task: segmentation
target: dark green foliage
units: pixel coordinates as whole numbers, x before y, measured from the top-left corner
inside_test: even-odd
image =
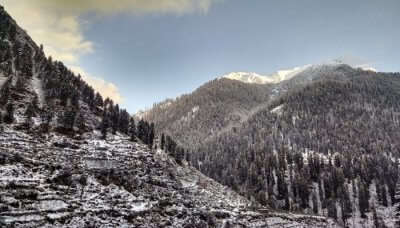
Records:
[[[155,132],[155,128],[154,123],[151,123],[148,129],[147,138],[148,138],[147,141],[150,148],[152,148],[154,142]]]
[[[85,121],[84,117],[82,112],[78,112],[76,116],[74,126],[79,130],[77,131],[84,132],[86,128]]]
[[[358,191],[359,199],[359,208],[361,215],[362,218],[366,218],[366,214],[364,213],[368,212],[369,204],[369,195],[368,184],[360,182],[358,188],[359,186],[359,193]]]
[[[264,85],[248,84],[233,80],[225,79],[211,81],[200,87],[191,94],[183,95],[174,100],[167,100],[159,104],[155,104],[151,111],[146,113],[145,120],[155,123],[157,132],[167,132],[171,137],[180,142],[183,146],[193,148],[199,146],[209,137],[220,130],[231,125],[236,125],[240,122],[241,116],[236,113],[246,113],[261,103],[268,100],[268,94],[270,90],[270,85]],[[188,120],[182,121],[183,117]]]
[[[41,113],[40,117],[42,122],[42,126],[41,129],[42,133],[48,133],[50,129],[50,124],[53,118],[53,113],[49,110],[46,111]]]
[[[285,199],[285,184],[292,183],[288,191],[294,203],[293,208],[308,208],[315,191],[319,191],[323,208],[328,208],[332,217],[336,214],[335,201],[343,211],[345,220],[353,213],[349,195],[354,194],[361,200],[360,207],[363,217],[370,209],[368,187],[374,181],[380,180],[379,185],[388,187],[386,192],[394,198],[396,185],[398,181],[398,160],[400,153],[400,76],[393,74],[382,74],[348,69],[345,75],[337,76],[334,80],[329,75],[303,87],[299,87],[283,95],[269,106],[253,115],[238,129],[221,133],[218,137],[211,138],[199,148],[195,148],[188,152],[192,165],[198,168],[207,175],[235,189],[249,198],[253,197],[261,202],[265,202],[260,195],[266,190],[270,198]],[[359,191],[348,188],[346,183],[355,180],[362,183]],[[280,114],[274,113],[270,110],[282,105]],[[321,189],[323,183],[324,192],[313,188],[316,182]],[[277,184],[270,175],[275,171]],[[270,200],[270,206],[275,207],[276,203]],[[286,209],[289,207],[281,205],[279,209]],[[382,196],[382,205],[387,205]],[[277,195],[274,191],[274,185],[278,190]]]
[[[74,73],[61,62],[53,60],[51,56],[46,57],[43,50],[43,45],[37,46],[29,36],[20,29],[13,19],[9,16],[5,10],[0,10],[0,71],[9,78],[4,84],[0,91],[0,106],[5,106],[11,99],[19,99],[30,92],[27,86],[34,75],[41,81],[45,99],[44,110],[39,110],[53,113],[58,116],[63,129],[67,131],[71,131],[75,125],[81,132],[91,130],[92,124],[86,124],[86,114],[95,115],[99,116],[103,111],[107,114],[108,125],[114,134],[118,131],[128,135],[130,114],[125,110],[121,109],[108,98],[104,100],[101,95],[85,82],[81,76]],[[39,113],[36,96],[36,102],[34,99],[35,114]],[[48,130],[50,126],[48,121],[41,126]],[[84,110],[82,115],[77,113],[73,114],[71,110],[79,111]],[[17,80],[16,86],[11,84],[12,78]],[[27,116],[33,116],[32,113],[27,113]],[[15,65],[15,72],[11,71]],[[72,120],[76,118],[77,124]],[[63,113],[62,110],[69,110]],[[18,34],[19,39],[15,39]],[[51,109],[46,109],[46,107],[51,107]],[[29,108],[29,112],[33,111]]]
[[[27,118],[31,118],[36,116],[36,109],[33,103],[29,103],[25,113],[25,115]]]
[[[14,122],[14,107],[12,103],[8,103],[6,107],[6,113],[4,117],[4,121],[6,124],[10,124]]]
[[[64,129],[68,131],[73,131],[73,128],[74,126],[77,113],[75,110],[66,110],[68,111],[64,111],[61,117],[61,124]]]
[[[185,151],[183,147],[179,146],[178,145],[170,136],[162,134],[162,138],[164,137],[165,138],[165,142],[164,149],[168,154],[174,158],[179,165],[182,165],[182,163],[185,158]],[[162,140],[164,139],[160,139]]]
[[[138,122],[137,131],[137,137],[145,144],[149,146],[149,148],[152,148],[153,146],[155,135],[155,130],[154,123],[149,124],[148,122],[142,119]]]
[[[163,150],[164,150],[165,144],[165,137],[164,133],[162,133],[161,138],[160,148]]]
[[[105,140],[107,137],[107,133],[109,126],[109,120],[107,115],[105,111],[103,114],[102,121],[100,127],[102,136],[102,140],[103,139]]]
[[[352,216],[352,203],[350,200],[349,192],[346,186],[343,186],[340,196],[341,196],[341,202],[342,218],[344,225],[346,222],[346,220]]]
[[[136,135],[137,133],[136,126],[134,118],[130,118],[129,129],[130,140],[132,141],[136,141]]]

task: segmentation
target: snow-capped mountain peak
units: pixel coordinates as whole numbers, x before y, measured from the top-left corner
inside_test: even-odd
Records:
[[[237,80],[245,83],[262,84],[266,84],[270,83],[275,84],[289,79],[293,77],[297,74],[303,71],[311,66],[312,65],[304,65],[306,66],[297,67],[290,69],[281,70],[271,74],[267,75],[262,75],[252,72],[232,72],[221,77],[233,80]]]
[[[230,79],[233,80],[237,80],[246,83],[264,84],[269,83],[274,83],[274,80],[271,78],[252,72],[232,72],[221,77],[224,78]]]

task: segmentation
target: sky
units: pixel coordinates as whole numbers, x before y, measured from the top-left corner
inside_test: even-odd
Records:
[[[104,96],[111,98],[132,113],[152,107],[152,104],[190,92],[206,82],[229,72],[247,71],[265,74],[308,64],[317,64],[336,59],[341,59],[354,65],[371,67],[380,71],[391,72],[400,71],[400,12],[400,0],[337,0],[333,1],[315,0],[112,0],[0,0],[0,4],[6,9],[37,43],[44,45],[46,54],[58,60],[62,61],[74,71],[81,74],[85,80]]]

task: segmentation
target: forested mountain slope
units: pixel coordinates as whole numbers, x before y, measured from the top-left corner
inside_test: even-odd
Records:
[[[257,74],[230,74],[228,78],[223,77],[207,83],[191,94],[157,104],[142,114],[145,119],[159,124],[158,130],[170,136],[184,147],[174,154],[180,159],[184,157],[205,174],[226,185],[252,200],[277,209],[313,213],[332,217],[345,225],[371,227],[394,227],[399,220],[396,214],[398,203],[398,170],[400,151],[400,129],[399,125],[400,103],[400,73],[379,73],[352,67],[344,64],[335,63],[322,65],[313,65],[302,68],[286,79],[270,83],[265,79],[260,81]]]
[[[225,227],[340,227],[331,219],[320,216],[280,213],[251,202],[226,187],[203,175],[184,161],[179,164],[164,151],[154,148],[154,125],[141,120],[136,124],[126,111],[122,110],[109,99],[104,99],[79,77],[75,75],[61,63],[45,56],[42,47],[38,47],[7,13],[0,5],[0,162],[0,227],[133,227],[180,227],[184,228]]]
[[[307,65],[302,67],[298,67],[286,74],[280,73],[271,74],[270,76],[262,76],[252,73],[247,73],[241,72],[229,74],[204,84],[192,93],[183,95],[175,99],[168,99],[160,103],[154,105],[151,109],[137,113],[135,116],[138,120],[142,118],[150,122],[154,122],[158,132],[162,132],[169,135],[181,145],[193,148],[202,145],[206,141],[211,140],[215,137],[224,132],[234,130],[242,123],[254,114],[267,107],[277,98],[293,89],[300,88],[327,75],[332,78],[343,78],[349,72],[355,70],[349,66],[341,64],[327,64],[325,65]],[[271,76],[271,83],[267,78]]]
[[[118,131],[128,133],[130,115],[111,100],[105,99],[77,75],[72,72],[61,62],[53,61],[51,57],[46,57],[43,51],[43,47],[35,44],[25,31],[21,29],[1,6],[0,14],[0,109],[6,122],[19,124],[22,129],[32,128],[44,133],[51,128],[64,133],[82,133],[99,127],[102,119],[106,120],[108,126],[112,128],[113,132]]]
[[[398,218],[396,214],[398,186],[400,147],[400,73],[378,73],[356,69],[344,65],[338,68],[340,73],[330,73],[318,76],[308,83],[296,86],[272,100],[269,106],[253,115],[237,129],[222,134],[190,152],[191,163],[204,173],[253,200],[272,207],[286,210],[311,212],[332,217],[349,226],[384,227],[394,227]]]
[[[155,123],[158,132],[162,132],[173,137],[178,143],[187,146],[197,146],[202,145],[203,141],[218,135],[220,133],[231,129],[246,120],[249,115],[262,104],[268,101],[271,91],[271,85],[253,84],[247,84],[236,80],[232,80],[224,78],[219,78],[207,83],[199,88],[191,94],[183,95],[173,100],[168,100],[154,105],[152,109],[136,114],[136,118],[143,118],[148,121]]]

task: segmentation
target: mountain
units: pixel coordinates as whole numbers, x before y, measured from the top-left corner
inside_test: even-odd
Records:
[[[234,80],[217,79],[218,86],[212,87],[207,83],[191,94],[184,96],[187,102],[183,102],[182,98],[171,100],[168,106],[163,106],[164,113],[169,117],[175,117],[165,121],[157,106],[153,109],[147,111],[146,119],[161,124],[160,129],[175,138],[177,142],[185,147],[187,159],[204,174],[231,188],[251,200],[273,208],[329,216],[345,226],[356,227],[396,227],[399,223],[399,212],[400,186],[398,182],[400,150],[399,140],[400,94],[400,73],[383,73],[366,70],[339,63],[308,66],[284,80],[277,83],[265,83],[266,80],[254,80],[260,75],[239,73],[235,76],[226,76]],[[223,113],[219,117],[207,122],[196,123],[201,117],[185,115],[185,121],[181,121],[177,107],[181,110],[193,107],[193,101],[202,101],[196,104],[199,110],[204,109],[202,118],[209,118],[208,113]],[[248,103],[241,97],[249,91],[253,94],[264,94],[263,99],[255,101],[251,107],[246,109],[241,107]],[[224,91],[223,96],[211,99],[198,91],[210,91],[214,94]],[[241,111],[245,114],[235,122],[229,119],[229,114]],[[185,124],[192,126],[203,126],[194,131],[186,130]],[[231,83],[242,83],[234,90],[225,85]],[[177,132],[175,120],[179,122],[181,127]],[[218,99],[218,105],[214,105],[214,99]],[[262,88],[258,92],[253,88]]]
[[[242,72],[233,72],[223,76],[221,77],[233,80],[237,80],[246,83],[264,84],[273,83],[279,83],[283,81],[287,80],[299,73],[302,72],[311,66],[312,65],[304,65],[306,66],[292,68],[294,69],[281,70],[275,73],[269,75],[263,76],[256,73]]]
[[[250,84],[224,78],[220,78],[209,82],[200,87],[191,94],[181,96],[173,100],[168,100],[154,105],[152,109],[135,115],[138,119],[142,118],[150,122],[154,122],[158,132],[163,132],[174,137],[180,143],[186,145],[201,145],[203,141],[208,139],[228,130],[246,120],[247,117],[258,109],[260,104],[264,104],[269,98],[272,87],[268,84]]]
[[[134,122],[126,111],[121,109],[109,99],[104,99],[78,76],[74,74],[60,62],[44,55],[42,46],[37,46],[24,30],[20,28],[7,12],[0,5],[0,163],[0,227],[186,227],[201,228],[210,227],[340,227],[331,219],[321,216],[277,212],[240,196],[229,188],[220,184],[205,176],[185,161],[179,163],[164,150],[157,148],[158,142],[155,138],[154,125],[144,121]],[[242,84],[232,83],[234,87]]]
[[[158,132],[162,132],[173,137],[179,144],[194,148],[213,138],[224,132],[234,130],[247,120],[251,116],[257,112],[267,107],[278,97],[293,89],[303,86],[328,74],[332,76],[341,77],[354,69],[349,66],[342,64],[333,64],[311,65],[307,65],[288,70],[284,70],[265,76],[254,73],[248,73],[242,72],[232,73],[222,76],[203,85],[190,94],[186,94],[174,99],[168,99],[164,101],[153,105],[151,109],[139,112],[134,116],[138,119],[144,119],[150,122],[154,122]]]

